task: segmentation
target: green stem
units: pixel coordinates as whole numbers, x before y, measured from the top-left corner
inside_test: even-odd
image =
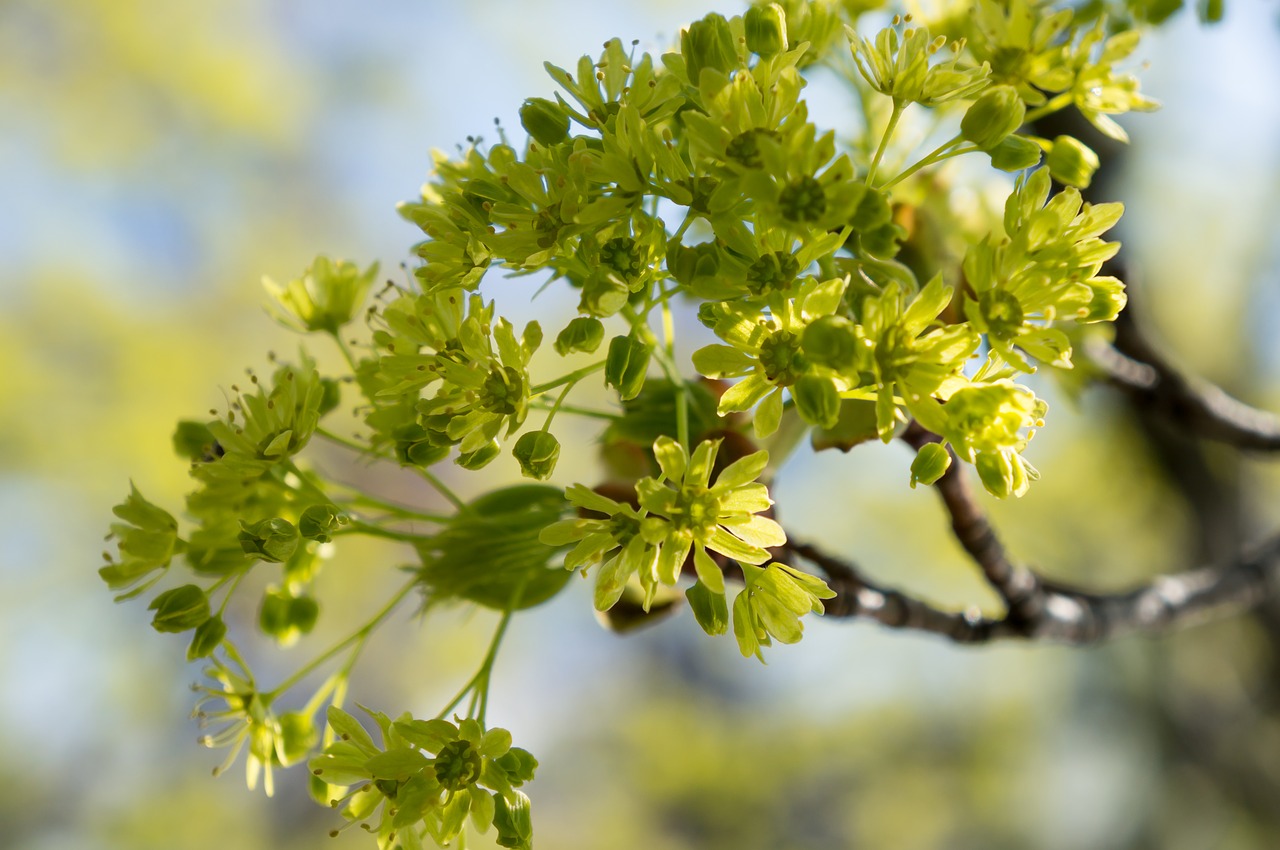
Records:
[[[530,396],[536,396],[566,384],[575,383],[605,368],[606,361],[602,360],[598,362],[574,371],[552,381],[534,386],[530,391]]]
[[[1028,124],[1062,109],[1071,104],[1072,100],[1072,95],[1069,90],[1053,98],[1043,105],[1026,113],[1023,122]]]
[[[405,542],[416,542],[431,539],[432,535],[427,535],[404,532],[389,529],[373,524],[357,520],[353,520],[350,526],[344,529],[339,529],[333,532],[332,536],[355,534],[390,539]]]
[[[231,598],[237,590],[238,586],[249,570],[246,568],[238,573],[234,578],[233,582],[217,611],[217,617],[221,618]],[[211,593],[232,576],[227,576],[217,582],[209,591]]]
[[[872,186],[880,163],[888,143],[905,108],[905,104],[900,103],[895,99],[893,105],[891,116],[872,160],[865,182],[866,187]]]
[[[414,467],[415,471],[432,487],[461,513],[466,513],[470,510],[466,503],[459,497],[437,476],[425,467]]]
[[[617,421],[623,417],[619,414],[606,411],[595,410],[578,406],[562,404],[554,405],[541,402],[535,402],[531,405],[540,410],[549,410],[557,406],[563,412],[570,414],[610,421]]]
[[[963,146],[961,137],[957,136],[934,151],[918,162],[878,188],[882,190],[887,190],[914,174],[923,168],[949,158],[981,150],[975,145]]]
[[[347,343],[341,337],[340,332],[334,331],[332,336],[351,369],[353,373],[359,370],[355,358]]]
[[[555,416],[559,411],[565,399],[577,382],[575,381],[565,385],[554,404],[551,408],[542,427],[541,431],[545,433],[549,430],[551,424]]]
[[[450,521],[450,517],[438,514],[425,513],[411,507],[369,495],[353,489],[354,495],[337,499],[335,503],[381,509],[404,519],[441,523],[446,523]]]
[[[370,455],[387,459],[385,455],[378,454],[370,446],[359,443],[354,440],[340,436],[324,428],[317,427],[315,431],[315,435],[363,455]]]
[[[262,695],[268,700],[272,700],[296,684],[316,669],[336,656],[353,644],[358,644],[358,649],[363,647],[364,640],[388,617],[419,581],[414,577],[395,593],[389,602],[368,621],[353,633],[340,641],[301,667],[283,681],[273,690]]]

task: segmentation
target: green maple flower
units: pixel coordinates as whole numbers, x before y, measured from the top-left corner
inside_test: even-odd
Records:
[[[317,734],[310,715],[302,712],[275,713],[270,696],[259,691],[248,668],[233,650],[228,651],[235,668],[216,658],[205,672],[214,684],[196,687],[203,695],[197,704],[195,714],[202,726],[225,724],[215,731],[202,736],[199,742],[206,747],[217,748],[229,747],[231,751],[225,761],[214,770],[215,776],[225,772],[236,760],[247,743],[246,784],[250,790],[255,790],[260,776],[267,796],[274,794],[273,768],[287,767],[304,760],[316,742]],[[219,702],[221,707],[208,707]]]
[[[933,106],[952,100],[975,96],[988,86],[989,66],[985,63],[977,67],[961,67],[960,53],[964,46],[963,42],[953,42],[952,57],[940,63],[931,64],[931,59],[948,42],[945,36],[931,38],[927,28],[907,26],[900,34],[898,27],[904,20],[895,17],[894,24],[881,30],[872,41],[860,35],[851,27],[846,27],[853,56],[860,73],[872,88],[892,98],[899,109],[909,103]],[[912,17],[908,15],[905,22],[909,23]]]
[[[766,315],[750,302],[733,302],[721,305],[713,330],[729,345],[712,344],[696,351],[691,359],[700,373],[711,378],[743,378],[721,396],[718,408],[719,415],[748,410],[758,404],[753,423],[757,437],[767,437],[776,430],[781,418],[784,390],[790,389],[799,406],[802,417],[814,424],[830,424],[833,405],[821,403],[849,387],[831,370],[813,361],[804,349],[805,328],[812,322],[836,312],[842,301],[848,280],[838,278],[822,282],[812,279],[800,286],[794,299],[774,298],[776,309]]]
[[[354,264],[344,260],[332,261],[324,256],[317,256],[301,277],[282,286],[269,278],[263,278],[263,286],[284,312],[276,316],[282,324],[302,332],[325,332],[335,336],[341,327],[351,321],[362,306],[379,270],[376,262],[363,272]]]
[[[511,806],[527,808],[528,798],[516,788],[532,779],[538,762],[527,751],[513,747],[510,732],[499,728],[485,730],[477,720],[418,720],[406,714],[393,721],[383,713],[368,711],[381,732],[382,744],[377,744],[356,718],[333,706],[328,710],[328,723],[336,740],[308,763],[314,775],[330,785],[356,786],[331,802],[351,824],[362,823],[377,837],[380,848],[421,848],[425,837],[444,847],[456,840],[468,821],[482,833],[497,825],[500,843],[509,825],[499,823],[498,814]]]
[[[1160,103],[1139,93],[1139,81],[1135,75],[1116,72],[1114,66],[1129,56],[1140,42],[1140,33],[1134,29],[1105,38],[1104,21],[1099,19],[1071,50],[1069,67],[1074,67],[1075,77],[1070,89],[1072,101],[1083,116],[1102,133],[1118,141],[1128,142],[1128,134],[1109,116],[1134,111],[1152,111],[1159,108]]]
[[[997,497],[1022,496],[1039,474],[1020,454],[1043,423],[1048,406],[1028,389],[1005,379],[989,383],[969,385],[954,392],[943,407],[947,424],[940,430],[960,458],[975,465],[986,489]]]
[[[953,289],[944,284],[938,275],[910,301],[896,283],[889,284],[880,295],[867,297],[862,304],[861,323],[856,326],[855,334],[860,343],[854,367],[863,378],[859,383],[874,388],[877,432],[883,441],[889,441],[898,422],[904,419],[900,406],[927,427],[937,423],[935,397],[946,397],[951,390],[968,383],[962,375],[963,368],[980,343],[979,337],[968,326],[943,324],[938,317],[951,301]]]
[[[824,608],[821,599],[833,598],[836,594],[821,579],[775,561],[764,568],[742,565],[746,586],[736,597],[732,607],[734,634],[743,657],[755,656],[763,661],[761,647],[770,646],[774,639],[785,644],[794,644],[802,638],[803,626],[799,618],[808,613],[823,614]]]
[[[99,574],[112,590],[126,590],[154,573],[164,574],[174,556],[184,550],[185,544],[178,537],[178,524],[171,514],[146,500],[131,482],[131,492],[124,502],[114,507],[112,512],[123,522],[111,523],[108,539],[117,541],[118,560],[108,553],[104,555],[108,563],[99,570]],[[126,597],[143,592],[150,583],[129,592]]]
[[[1120,280],[1098,274],[1104,262],[1118,252],[1119,243],[1103,241],[1099,236],[1113,226],[1123,213],[1123,204],[1084,204],[1078,191],[1070,186],[1049,199],[1050,175],[1046,168],[1020,181],[1006,203],[1004,222],[1007,238],[998,242],[991,237],[968,249],[962,266],[975,297],[965,298],[964,311],[976,331],[986,334],[993,354],[1020,371],[1035,371],[1021,351],[1043,362],[1070,369],[1071,342],[1061,330],[1050,326],[1054,321],[1097,322],[1114,320],[1126,299]]]
[[[715,594],[724,595],[723,573],[707,553],[708,549],[743,563],[763,563],[769,556],[765,548],[785,544],[785,535],[775,521],[758,515],[772,504],[766,486],[755,481],[767,463],[767,452],[756,452],[729,465],[710,486],[709,479],[721,441],[703,441],[690,457],[682,446],[665,436],[656,439],[653,448],[663,474],[657,479],[646,477],[635,484],[639,508],[616,501],[577,484],[566,489],[566,497],[578,507],[603,516],[569,519],[549,525],[539,537],[546,544],[556,546],[576,544],[566,556],[565,567],[571,570],[600,563],[594,600],[597,610],[608,610],[618,601],[628,580],[634,575],[644,590],[644,606],[647,611],[661,585],[675,586],[691,551],[698,580]]]

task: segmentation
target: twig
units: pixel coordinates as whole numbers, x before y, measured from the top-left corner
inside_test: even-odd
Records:
[[[1280,417],[1250,406],[1232,397],[1215,385],[1185,376],[1156,350],[1126,311],[1117,322],[1117,335],[1114,345],[1095,339],[1086,345],[1086,353],[1102,372],[1108,382],[1133,396],[1136,403],[1186,431],[1205,438],[1247,450],[1266,452],[1280,451]]]
[[[986,580],[1001,597],[1007,608],[1006,621],[1015,627],[1021,623],[1031,623],[1041,616],[1045,602],[1044,591],[1038,578],[1032,571],[1011,561],[1002,543],[976,500],[968,483],[964,466],[953,454],[951,467],[934,485],[950,515],[953,532],[960,544],[981,569]],[[917,449],[929,442],[937,442],[939,438],[913,422],[904,433],[902,439]]]
[[[825,604],[828,617],[867,617],[888,626],[938,634],[959,643],[976,644],[1012,638],[1073,645],[1085,645],[1130,634],[1152,634],[1235,615],[1262,602],[1280,589],[1280,534],[1248,556],[1221,567],[1208,567],[1156,578],[1128,591],[1112,594],[1095,594],[1067,588],[1045,581],[1038,581],[1044,601],[1037,616],[1020,620],[986,618],[974,612],[952,614],[898,591],[881,588],[864,578],[853,564],[824,553],[812,545],[791,540],[782,549],[809,561],[825,573],[836,596]]]

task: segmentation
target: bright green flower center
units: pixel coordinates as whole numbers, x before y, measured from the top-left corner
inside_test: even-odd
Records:
[[[774,252],[765,254],[750,266],[747,272],[747,285],[753,294],[759,295],[769,290],[784,290],[793,283],[799,271],[799,264],[793,255],[787,252]]]
[[[481,756],[467,740],[456,740],[444,746],[439,753],[435,762],[435,770],[437,779],[444,788],[451,791],[460,791],[474,784],[480,777],[482,766]]]
[[[790,386],[803,374],[807,366],[807,361],[800,351],[800,336],[785,330],[779,330],[761,343],[759,359],[768,380],[782,386]]]
[[[602,265],[613,270],[625,281],[630,282],[636,280],[643,270],[644,266],[640,250],[634,239],[627,237],[616,237],[607,241],[601,248],[600,259]]]
[[[803,176],[785,187],[780,193],[778,202],[784,218],[789,221],[810,223],[815,222],[826,212],[827,202],[822,185],[813,177]]]
[[[509,366],[494,366],[484,380],[478,405],[481,409],[506,416],[516,414],[518,405],[524,400],[524,379],[519,370]]]
[[[676,529],[697,534],[710,532],[716,526],[720,511],[720,499],[705,487],[694,487],[686,486],[680,490],[676,503],[672,510],[671,520]]]
[[[1024,320],[1024,313],[1017,298],[1011,294],[1001,289],[990,289],[982,295],[979,304],[980,310],[987,325],[989,334],[996,339],[1003,340],[1012,339],[1022,327]]]
[[[759,141],[763,136],[775,140],[779,138],[777,132],[761,128],[753,128],[740,134],[730,141],[726,149],[726,154],[728,158],[748,168],[763,168],[763,162],[759,148]]]

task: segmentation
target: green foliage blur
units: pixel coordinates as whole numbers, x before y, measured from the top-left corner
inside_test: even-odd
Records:
[[[0,8],[0,183],[14,187],[0,221],[0,713],[0,847],[184,850],[371,846],[358,829],[327,839],[341,818],[312,805],[299,770],[283,771],[273,802],[247,791],[236,777],[209,778],[218,757],[196,745],[183,640],[155,640],[140,606],[113,607],[94,573],[101,523],[131,477],[157,503],[176,503],[187,469],[171,450],[172,423],[219,405],[267,349],[295,344],[264,312],[259,276],[292,280],[318,252],[395,270],[415,236],[393,211],[426,177],[430,149],[518,124],[523,98],[551,92],[540,61],[569,59],[614,35],[658,47],[709,4],[665,0],[605,13],[579,0],[560,0],[535,13],[511,0],[468,6],[387,1],[344,10],[293,2],[118,0],[11,0]],[[847,622],[813,623],[803,644],[761,666],[740,664],[730,643],[701,641],[691,615],[616,639],[592,622],[586,586],[513,621],[513,647],[496,669],[493,717],[538,753],[544,766],[534,793],[540,846],[555,848],[1273,848],[1280,844],[1280,633],[1264,616],[1084,651],[1010,646],[972,650]],[[1258,404],[1280,407],[1276,244],[1280,205],[1280,108],[1267,81],[1280,78],[1280,40],[1273,22],[1241,0],[1213,30],[1180,13],[1157,42],[1144,86],[1166,104],[1164,112],[1127,121],[1134,143],[1106,186],[1129,207],[1123,239],[1144,280],[1138,304],[1182,363]],[[1074,402],[1044,383],[1059,418],[1035,445],[1044,481],[1019,503],[991,506],[1014,551],[1059,580],[1110,588],[1229,551],[1270,526],[1280,475],[1212,453],[1207,468],[1234,499],[1208,528],[1160,470],[1117,398],[1095,389]],[[953,606],[995,603],[947,534],[946,521],[927,488],[902,488],[903,458],[859,450],[796,458],[776,497],[793,530],[855,557],[871,574]],[[377,638],[352,697],[375,707],[431,705],[467,673],[492,624],[488,614],[460,611],[424,632],[407,620]],[[333,570],[322,579],[357,612],[369,610],[398,579],[391,571]],[[412,558],[392,545],[368,545],[353,562],[393,565]],[[379,492],[407,500],[425,498],[413,480],[377,480]],[[1201,127],[1233,125],[1230,144]],[[331,638],[322,632],[299,642],[313,650]],[[259,613],[245,607],[226,616],[251,622]],[[355,466],[342,474],[363,482],[373,473]]]

